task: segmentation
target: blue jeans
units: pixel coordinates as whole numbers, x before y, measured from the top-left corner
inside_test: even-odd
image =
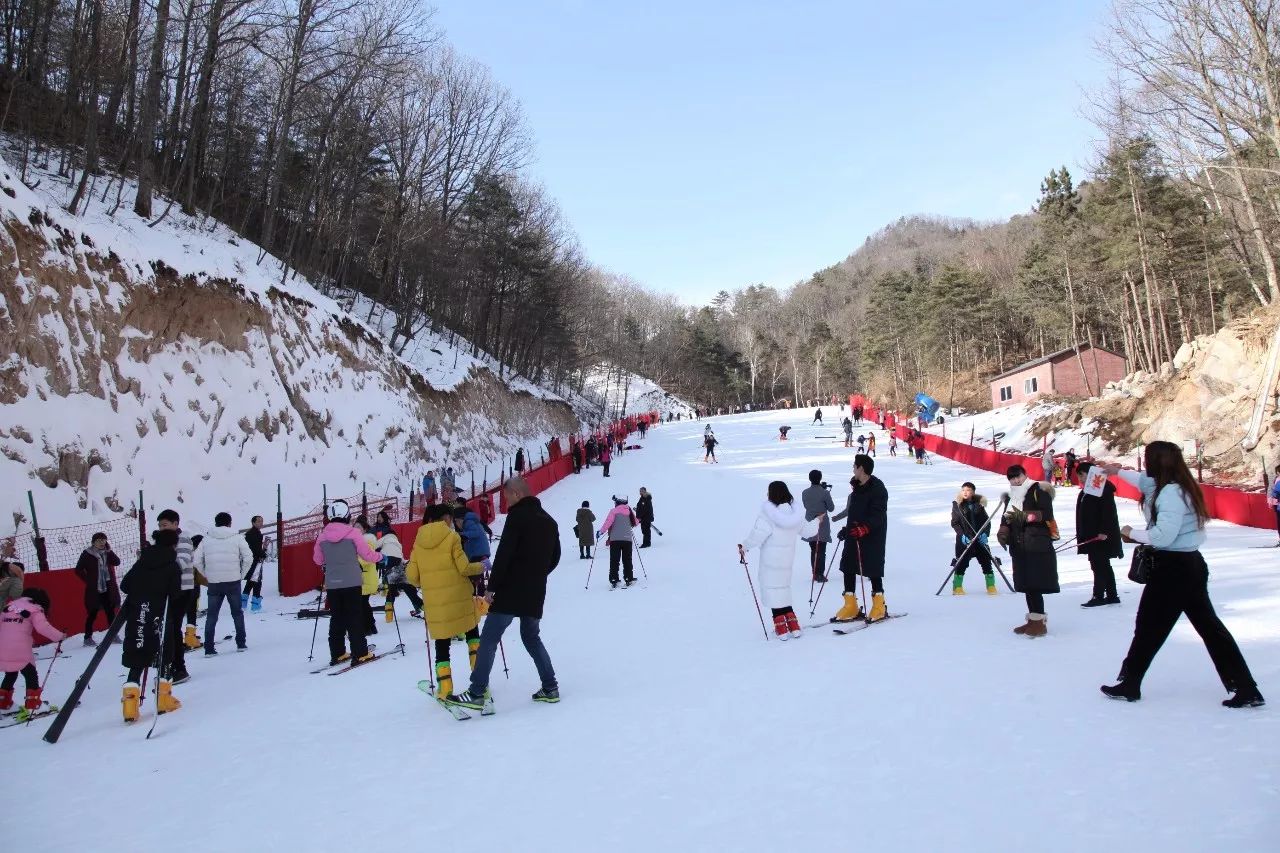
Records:
[[[243,648],[246,644],[246,636],[239,581],[208,584],[208,594],[209,600],[204,633],[204,644],[206,651],[214,648],[216,637],[216,627],[222,603],[224,599],[229,603],[235,628],[235,637],[237,648]]]
[[[532,617],[516,617],[511,615],[491,612],[484,619],[475,668],[472,673],[469,689],[473,695],[481,695],[487,690],[491,671],[503,633],[515,619],[519,618],[521,639],[537,670],[544,690],[557,689],[557,680],[550,658],[540,638],[540,620]]]

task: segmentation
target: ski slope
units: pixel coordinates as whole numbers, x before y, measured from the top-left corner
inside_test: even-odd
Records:
[[[1206,652],[1184,620],[1153,665],[1137,705],[1107,701],[1097,689],[1114,678],[1129,642],[1139,589],[1121,580],[1122,606],[1083,610],[1091,580],[1084,557],[1061,559],[1062,594],[1048,597],[1049,637],[1031,640],[1010,633],[1026,612],[1021,595],[982,595],[980,571],[971,567],[966,597],[934,596],[952,557],[948,507],[961,481],[972,478],[994,502],[1003,480],[941,459],[927,467],[881,453],[877,470],[891,493],[887,603],[910,616],[840,638],[823,627],[789,642],[765,641],[734,545],[747,535],[769,480],[784,479],[798,497],[810,467],[822,468],[842,507],[853,454],[834,439],[839,429],[806,427],[807,414],[792,411],[714,418],[720,463],[702,464],[702,421],[664,425],[651,431],[643,449],[616,458],[607,481],[596,467],[544,493],[544,504],[560,522],[565,558],[551,579],[542,633],[559,675],[563,701],[553,706],[529,701],[538,679],[513,627],[505,637],[510,679],[494,671],[495,716],[457,723],[415,688],[429,670],[422,626],[399,601],[407,653],[336,677],[308,674],[312,623],[277,614],[304,602],[273,599],[248,624],[250,652],[189,659],[193,680],[174,689],[184,708],[159,720],[155,739],[143,740],[151,709],[132,728],[120,723],[118,654],[111,654],[57,746],[39,740],[48,720],[0,732],[11,775],[22,779],[22,818],[7,823],[13,849],[52,851],[176,849],[198,851],[495,849],[529,851],[1013,850],[1275,851],[1280,825],[1280,580],[1270,533],[1212,522],[1206,551],[1215,603],[1239,641],[1270,707],[1228,711]],[[585,498],[602,518],[615,491],[635,498],[641,485],[652,490],[660,536],[641,555],[648,578],[630,590],[609,591],[605,559],[596,560],[589,590],[571,530],[574,509]],[[835,612],[840,590],[834,583],[809,620],[807,567],[797,557],[795,607],[806,625]],[[61,701],[90,654],[79,647],[55,666],[49,698]],[[1073,489],[1056,499],[1064,538],[1073,535]],[[455,678],[461,690],[468,673],[463,645],[454,645]],[[379,621],[379,647],[395,644],[395,629]],[[1137,506],[1121,501],[1122,523],[1137,523]],[[782,423],[794,425],[789,443],[775,441]],[[225,612],[217,634],[232,631]]]

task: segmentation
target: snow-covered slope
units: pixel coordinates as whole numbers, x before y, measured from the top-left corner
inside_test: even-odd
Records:
[[[96,182],[88,210],[72,217],[64,208],[72,193],[67,181],[47,169],[28,172],[34,191],[20,181],[12,163],[0,159],[0,248],[0,345],[7,355],[0,372],[0,535],[30,529],[25,491],[31,488],[42,527],[85,523],[135,509],[141,488],[148,511],[174,505],[198,527],[224,508],[245,524],[250,513],[275,514],[275,485],[282,484],[286,516],[318,505],[322,493],[404,493],[428,466],[453,465],[462,483],[495,476],[504,456],[578,428],[579,420],[563,399],[519,379],[499,381],[489,364],[466,354],[467,342],[423,336],[400,359],[385,346],[378,331],[297,276],[284,275],[279,262],[212,220],[184,217],[176,206],[153,228],[131,212],[129,181],[117,210],[117,183]]]
[[[564,560],[550,578],[542,632],[564,697],[558,706],[531,703],[539,679],[513,628],[506,633],[509,680],[498,661],[491,683],[497,715],[457,723],[414,687],[430,671],[422,627],[399,598],[400,629],[408,652],[337,677],[309,674],[306,652],[314,624],[274,613],[298,603],[274,601],[248,624],[249,653],[189,659],[193,680],[174,689],[185,707],[159,720],[155,740],[120,722],[118,655],[109,656],[57,747],[39,741],[47,721],[1,733],[10,765],[23,770],[22,816],[5,827],[14,850],[69,851],[180,848],[186,853],[234,850],[418,850],[452,842],[523,851],[913,851],[1077,853],[1082,850],[1274,852],[1280,792],[1280,575],[1249,546],[1275,541],[1268,533],[1211,522],[1206,549],[1214,604],[1239,643],[1270,705],[1258,710],[1228,711],[1212,665],[1193,629],[1183,619],[1160,651],[1136,705],[1107,701],[1097,687],[1112,681],[1129,644],[1140,588],[1122,579],[1120,606],[1082,610],[1091,586],[1087,560],[1068,550],[1058,563],[1064,592],[1047,597],[1049,636],[1031,641],[1010,633],[1026,614],[1022,595],[982,595],[980,572],[971,569],[967,597],[933,596],[953,556],[948,507],[959,483],[970,478],[990,497],[1008,488],[1001,478],[941,459],[926,467],[880,453],[876,470],[889,489],[887,603],[908,616],[842,638],[821,627],[787,643],[765,640],[735,546],[750,530],[770,479],[782,479],[798,494],[811,467],[823,470],[842,506],[853,453],[803,424],[778,443],[777,425],[793,422],[795,410],[715,418],[720,464],[702,464],[701,422],[666,423],[650,432],[643,449],[616,457],[608,481],[594,468],[543,493],[542,503],[559,522]],[[638,588],[609,591],[605,549],[593,564],[574,558],[573,514],[583,499],[601,516],[612,493],[650,489],[660,535],[637,563]],[[826,588],[811,619],[805,552],[798,549],[791,588],[804,624],[823,622],[838,607],[840,573]],[[90,651],[78,648],[53,668],[51,699],[65,698]],[[72,784],[88,767],[123,767],[134,784]],[[1056,500],[1064,542],[1075,533],[1069,495]],[[453,673],[459,690],[468,678],[465,649],[454,644]],[[395,627],[378,621],[380,648],[397,642]],[[1137,505],[1120,502],[1122,522],[1137,523]],[[103,835],[123,815],[137,815],[126,827]],[[201,810],[231,817],[190,822]],[[756,551],[749,568],[759,593]]]
[[[631,372],[616,368],[602,367],[586,375],[585,392],[603,401],[609,416],[629,415],[657,411],[665,421],[668,414],[682,414],[686,417],[692,416],[694,406],[670,393],[654,382]]]

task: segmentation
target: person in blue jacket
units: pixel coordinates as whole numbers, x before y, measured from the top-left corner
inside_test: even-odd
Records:
[[[464,554],[473,563],[482,563],[485,572],[472,578],[478,596],[483,596],[485,591],[485,583],[490,567],[490,538],[492,531],[479,517],[475,512],[464,506],[458,506],[453,511],[454,525],[461,537]]]
[[[1268,492],[1268,501],[1271,505],[1275,514],[1277,531],[1280,536],[1280,465],[1276,465],[1275,476]],[[1280,547],[1280,541],[1278,541],[1275,547]]]

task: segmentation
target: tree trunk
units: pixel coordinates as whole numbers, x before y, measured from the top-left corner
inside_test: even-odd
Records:
[[[135,214],[149,220],[152,215],[152,199],[155,176],[154,167],[154,138],[164,74],[164,52],[170,5],[170,0],[158,0],[156,10],[156,21],[139,123],[138,145],[139,157],[138,187],[134,207]]]

